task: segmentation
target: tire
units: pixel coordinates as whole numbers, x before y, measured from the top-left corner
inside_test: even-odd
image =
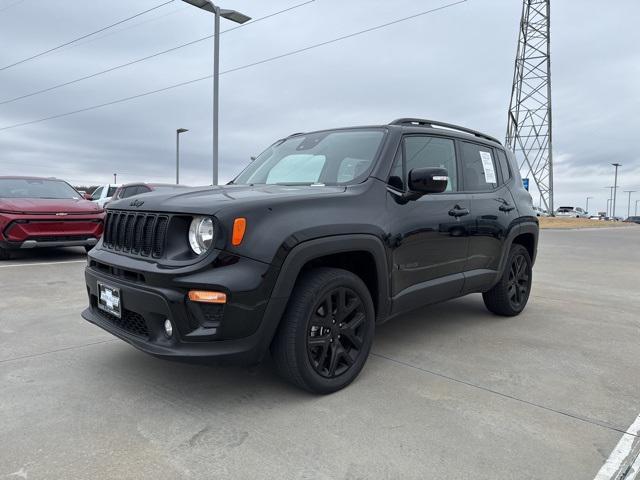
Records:
[[[530,256],[526,248],[519,244],[515,244],[511,246],[504,271],[498,283],[490,290],[482,294],[484,302],[488,310],[495,314],[503,316],[515,316],[521,313],[526,305],[530,294],[532,281],[532,264]]]
[[[9,251],[5,249],[0,247],[0,261],[4,260],[8,260],[10,259],[10,255]]]
[[[349,271],[332,268],[317,268],[304,273],[297,281],[271,347],[271,351],[278,374],[289,382],[312,393],[327,394],[340,390],[350,384],[359,374],[367,360],[373,340],[375,325],[375,312],[370,293],[361,279]]]

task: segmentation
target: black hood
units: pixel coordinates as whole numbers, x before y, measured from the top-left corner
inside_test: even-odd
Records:
[[[212,187],[199,187],[165,193],[149,193],[109,203],[108,209],[178,213],[186,213],[208,215],[214,215],[219,211],[228,206],[236,206],[242,203],[247,205],[276,203],[294,201],[344,192],[346,188],[342,186],[295,186],[273,185],[228,185]]]

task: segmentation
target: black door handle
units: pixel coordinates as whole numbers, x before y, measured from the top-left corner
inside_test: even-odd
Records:
[[[515,207],[507,203],[505,203],[499,207],[499,210],[503,212],[509,212],[515,209]]]
[[[449,215],[455,217],[459,217],[467,215],[471,212],[466,208],[462,208],[458,205],[455,206],[455,207],[448,211]]]

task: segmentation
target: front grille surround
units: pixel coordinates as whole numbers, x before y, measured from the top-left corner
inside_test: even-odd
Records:
[[[168,228],[171,217],[165,214],[146,212],[134,212],[110,210],[106,214],[103,246],[107,249],[145,257],[160,258],[165,254],[166,248]]]

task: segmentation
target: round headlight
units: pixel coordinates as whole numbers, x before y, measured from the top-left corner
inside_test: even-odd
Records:
[[[202,254],[210,248],[213,242],[214,232],[214,227],[212,219],[208,217],[194,217],[189,228],[189,243],[192,250],[198,255]]]

